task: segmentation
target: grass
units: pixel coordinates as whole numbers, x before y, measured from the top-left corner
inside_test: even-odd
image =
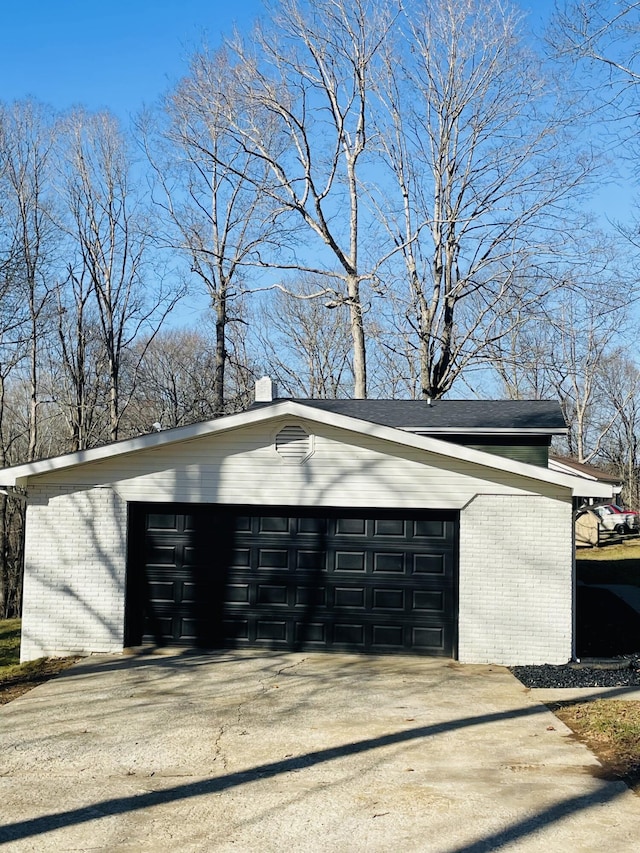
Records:
[[[603,777],[609,779],[618,779],[624,781],[636,794],[640,796],[640,702],[607,699],[577,704],[560,704],[550,706],[553,713],[572,730],[578,739],[589,747],[603,764]]]
[[[20,619],[0,620],[0,676],[5,669],[18,663],[19,658],[20,636]]]
[[[576,562],[578,580],[587,583],[608,583],[640,585],[640,537],[635,537],[613,544],[591,549],[582,548],[577,551]]]
[[[78,659],[77,657],[53,658],[43,658],[22,664],[19,661],[21,620],[17,619],[0,620],[0,705],[5,704],[44,682],[68,667]]]
[[[624,781],[640,796],[640,702],[607,699],[578,704],[562,703],[551,706],[553,713],[568,726],[579,740],[587,745],[601,761],[605,778],[616,778]],[[628,584],[640,587],[640,537],[634,537],[595,548],[578,548],[576,559],[577,580],[585,584]],[[600,605],[603,609],[606,602],[601,596]],[[602,612],[598,618],[601,628],[603,617]]]

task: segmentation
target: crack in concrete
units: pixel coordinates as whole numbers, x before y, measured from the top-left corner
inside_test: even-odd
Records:
[[[223,750],[222,747],[221,741],[226,732],[226,726],[223,725],[219,727],[218,734],[214,742],[214,762],[220,759],[224,770],[226,771],[228,767],[227,759]]]
[[[244,710],[246,706],[261,696],[264,696],[270,689],[270,684],[276,679],[291,670],[295,670],[304,664],[307,660],[306,657],[294,663],[285,665],[268,676],[258,680],[259,691],[256,695],[251,695],[237,704],[235,714],[235,719],[234,723],[228,726],[224,725],[220,726],[219,731],[214,743],[214,761],[221,760],[224,770],[228,769],[228,762],[222,746],[222,741],[224,737],[229,731],[232,726],[237,728],[240,736],[249,735],[248,731],[244,726]]]
[[[280,675],[286,671],[289,670],[295,669],[299,667],[307,661],[306,657],[289,665],[283,667],[277,671],[275,677]]]

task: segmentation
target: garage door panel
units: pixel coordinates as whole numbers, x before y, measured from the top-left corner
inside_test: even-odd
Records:
[[[335,521],[335,536],[362,536],[366,535],[366,520],[362,518],[337,518]]]
[[[351,609],[356,608],[364,609],[365,605],[365,591],[363,587],[341,587],[339,586],[334,588],[334,607],[338,609],[343,608]]]
[[[365,626],[360,622],[346,623],[336,621],[333,625],[333,641],[332,645],[339,649],[342,648],[355,648],[361,650],[365,650]]]
[[[294,625],[296,646],[303,647],[314,646],[318,648],[326,648],[328,643],[327,630],[328,626],[324,623],[318,622],[303,622],[305,623],[296,622]]]
[[[327,551],[295,550],[295,569],[297,573],[302,572],[326,572],[327,555]]]
[[[289,605],[288,598],[289,587],[286,585],[262,584],[258,583],[257,588],[256,604],[261,605],[277,605],[285,606]]]
[[[303,517],[298,519],[297,530],[297,534],[301,536],[309,535],[316,536],[326,536],[327,532],[327,519],[314,517]]]
[[[405,628],[401,625],[374,625],[372,631],[372,646],[381,650],[385,649],[400,650],[405,647]]]
[[[136,516],[141,546],[144,592],[139,596],[146,611],[140,633],[144,639],[190,645],[264,646],[273,648],[346,650],[454,655],[456,627],[457,518],[454,513],[337,511],[316,516],[311,511],[252,510],[214,506],[193,508],[173,505],[162,513],[156,505],[140,506]]]
[[[165,531],[169,530],[177,532],[178,526],[177,515],[172,513],[150,513],[147,517],[146,529],[150,531],[155,530]]]
[[[434,626],[428,627],[414,627],[412,630],[411,644],[414,649],[423,651],[429,654],[442,654],[447,647],[445,631],[443,627]]]
[[[275,517],[268,516],[259,518],[258,532],[272,534],[276,533],[289,535],[289,518],[287,517],[273,516]]]
[[[399,519],[375,519],[373,527],[373,536],[376,537],[385,536],[402,537],[406,537],[406,521]]]
[[[430,575],[445,576],[447,569],[447,555],[443,553],[427,554],[413,554],[412,575]]]
[[[405,590],[401,589],[385,588],[374,588],[372,592],[372,607],[373,611],[404,611],[406,606],[406,599]]]
[[[423,519],[413,521],[413,537],[417,539],[450,539],[453,534],[453,522],[441,520]]]
[[[176,566],[177,557],[177,549],[175,545],[155,543],[148,548],[147,557],[147,561],[152,564],[159,564]]]
[[[242,604],[250,605],[250,591],[251,587],[249,583],[239,584],[241,583],[229,583],[226,587],[226,599],[233,605]]]
[[[257,553],[257,568],[261,570],[264,569],[287,569],[289,565],[289,554],[288,550],[280,550],[264,549],[260,548]]]
[[[373,555],[373,573],[381,573],[404,574],[406,570],[406,554],[403,552],[375,552]]]
[[[250,622],[248,618],[227,618],[223,620],[223,637],[226,645],[235,646],[239,644],[247,644],[249,641],[249,630]]]
[[[150,583],[148,587],[151,600],[157,602],[165,601],[168,602],[173,602],[176,596],[175,587],[175,582],[171,581],[155,581]]]
[[[198,632],[198,625],[197,620],[190,618],[183,618],[181,621],[181,636],[187,638],[193,642],[197,640]]]
[[[332,555],[333,559],[329,565],[333,564],[335,572],[364,572],[366,569],[366,555],[364,551],[337,551]]]
[[[414,590],[412,594],[412,609],[417,612],[421,611],[425,611],[444,614],[451,611],[451,603],[446,591],[434,589],[436,590]]]
[[[295,599],[294,603],[296,607],[307,607],[311,606],[318,607],[326,607],[327,588],[323,586],[304,586],[296,585],[295,594]]]
[[[231,566],[235,568],[244,569],[249,569],[251,566],[251,548],[238,548],[233,550],[231,557]]]
[[[287,641],[287,620],[270,620],[257,618],[255,622],[256,630],[256,641],[269,642],[275,641],[285,644]]]

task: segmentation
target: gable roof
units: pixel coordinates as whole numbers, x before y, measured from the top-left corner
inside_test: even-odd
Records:
[[[420,433],[441,434],[529,434],[562,435],[568,431],[558,402],[546,400],[438,400],[428,401],[424,400],[300,399],[291,399],[295,402],[326,412],[348,416],[374,423]],[[252,409],[281,403],[285,398],[278,398],[271,402],[253,403]]]
[[[533,465],[498,456],[424,435],[417,434],[336,413],[293,400],[279,400],[268,406],[253,407],[244,412],[157,433],[153,433],[95,448],[0,470],[0,485],[7,487],[24,487],[32,477],[124,455],[218,434],[265,422],[292,419],[321,424],[358,434],[370,436],[400,446],[410,447],[446,458],[465,461],[492,470],[512,473],[532,481],[556,485],[583,494],[585,480],[580,478]],[[611,497],[611,488],[605,484],[594,483],[589,485],[594,497]]]

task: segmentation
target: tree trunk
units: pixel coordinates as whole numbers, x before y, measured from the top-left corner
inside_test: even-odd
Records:
[[[353,346],[354,398],[365,399],[367,395],[366,349],[362,305],[360,300],[359,281],[357,275],[350,275],[347,279],[347,284],[349,300],[350,322],[350,327]]]
[[[227,322],[226,285],[221,282],[219,291],[215,300],[215,319],[216,341],[214,385],[214,408],[215,416],[221,416],[224,412],[224,406],[225,390],[224,385],[226,357],[226,328]]]

